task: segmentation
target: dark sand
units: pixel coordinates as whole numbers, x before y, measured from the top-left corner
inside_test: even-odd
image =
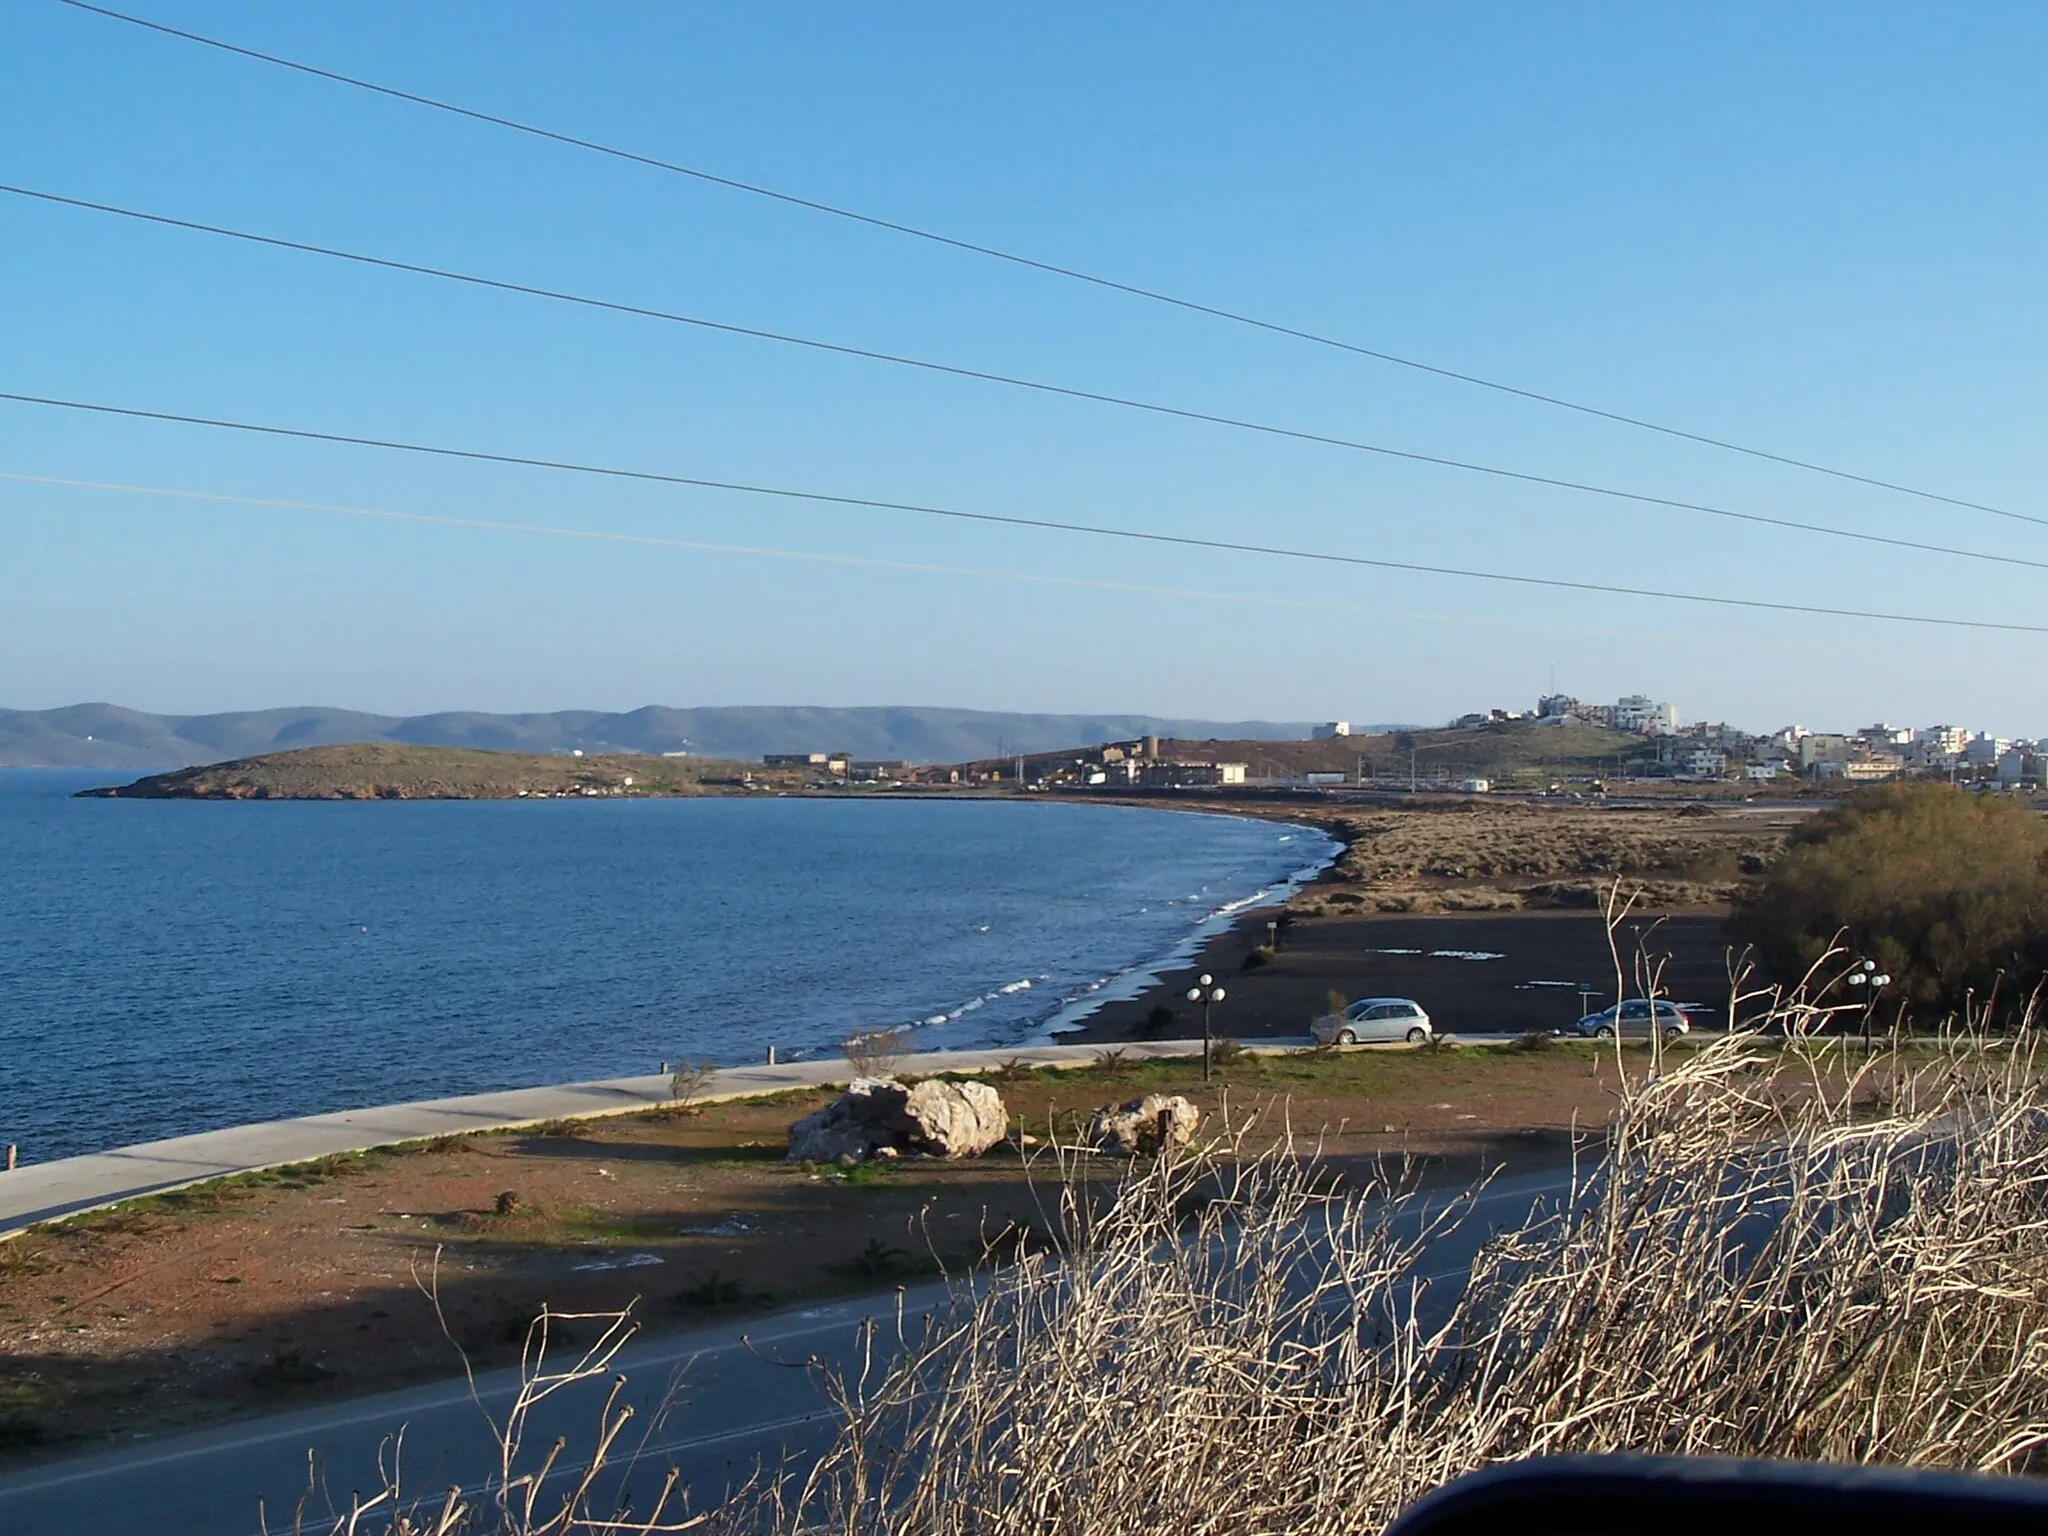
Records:
[[[1107,1004],[1062,1042],[1200,1036],[1201,1011],[1184,998],[1196,975],[1208,970],[1230,995],[1213,1012],[1217,1035],[1249,1039],[1304,1035],[1333,990],[1352,998],[1370,995],[1405,996],[1419,1001],[1441,1031],[1472,1035],[1568,1027],[1584,1012],[1615,1000],[1615,968],[1603,922],[1596,913],[1560,911],[1299,918],[1283,932],[1280,952],[1272,964],[1246,972],[1242,963],[1280,910],[1252,911],[1210,942],[1193,964],[1171,972],[1137,998]],[[1663,917],[1629,919],[1621,940],[1630,996],[1637,995],[1636,947],[1664,963],[1658,991],[1678,1001],[1708,1004],[1714,1011],[1696,1020],[1709,1028],[1725,1024],[1730,943],[1722,910],[1695,910]],[[1148,1015],[1162,1003],[1176,1011],[1173,1024],[1148,1028]],[[1592,993],[1582,1010],[1580,983]],[[1490,959],[1461,958],[1462,953],[1497,955]]]

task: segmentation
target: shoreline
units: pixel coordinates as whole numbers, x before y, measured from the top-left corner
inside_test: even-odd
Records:
[[[42,963],[21,974],[54,1017],[78,1019],[79,1033],[50,1035],[60,1049],[25,1065],[0,1136],[37,1163],[231,1126],[405,1101],[533,1088],[649,1072],[659,1057],[745,1068],[774,1044],[784,1060],[839,1061],[842,1038],[852,1030],[909,1026],[920,1051],[1061,1044],[1046,1030],[1140,986],[1206,929],[1212,914],[1252,897],[1272,902],[1335,851],[1313,830],[1238,816],[1230,825],[1101,820],[1064,803],[1039,818],[979,801],[962,805],[953,820],[893,803],[864,811],[820,806],[823,796],[753,811],[681,804],[596,814],[560,810],[535,818],[514,812],[421,811],[367,822],[327,809],[221,825],[220,835],[256,838],[263,849],[327,848],[365,835],[431,875],[418,852],[452,840],[519,851],[645,840],[644,827],[684,850],[706,844],[752,861],[757,824],[773,861],[760,881],[735,878],[734,890],[777,892],[772,923],[750,918],[751,933],[697,927],[701,957],[593,974],[628,1027],[617,1033],[590,1022],[579,999],[537,988],[501,999],[464,974],[396,967],[422,952],[410,926],[364,901],[345,913],[323,894],[293,920],[320,941],[303,963],[260,925],[254,953],[304,967],[319,987],[332,967],[347,987],[335,1016],[350,1033],[331,1047],[308,1035],[288,1035],[274,1065],[226,1071],[195,1057],[183,1070],[201,1088],[175,1100],[123,1100],[112,1088],[132,1078],[122,1062],[102,1063],[75,1041],[117,1037],[130,1010],[156,1006],[199,1039],[271,1040],[281,1022],[310,1016],[295,997],[246,992],[208,956],[207,939],[146,905],[128,926],[170,954],[192,956],[184,976],[165,986],[131,966],[113,1003],[84,997],[73,1012]],[[53,851],[84,847],[97,856],[86,912],[126,913],[123,850],[157,843],[204,848],[214,816],[109,812],[68,795],[84,775],[52,773],[17,807]],[[774,992],[776,934],[802,944],[800,989],[854,960],[868,974],[847,1002],[783,1010]],[[927,912],[946,943],[905,956],[890,939],[898,912]],[[643,861],[580,860],[593,913]],[[363,1020],[389,1015],[409,1062],[358,1049]],[[105,1108],[92,1116],[60,1116],[33,1086],[44,1081]],[[91,926],[23,913],[22,934],[79,934]],[[483,1042],[473,1049],[434,1049],[467,1016]],[[578,922],[600,960],[618,949],[599,918]],[[431,882],[439,906],[473,886],[445,873]],[[385,878],[370,866],[347,886],[381,900]],[[659,913],[707,908],[656,893],[640,905]],[[331,1050],[350,1052],[348,1073],[317,1065]],[[683,978],[672,1007],[658,990],[670,970]],[[704,986],[694,976],[723,967],[734,979]],[[267,890],[272,859],[258,867],[252,890]],[[987,867],[973,849],[1002,849],[1001,863]],[[58,881],[69,854],[44,864]],[[931,1017],[958,1014],[951,1027],[929,1027]],[[925,846],[939,857],[905,862]],[[874,890],[870,866],[890,883]]]
[[[0,1170],[0,1242],[39,1226],[212,1181],[334,1157],[488,1131],[515,1130],[558,1120],[592,1120],[666,1109],[676,1104],[668,1074],[654,1074],[389,1104],[221,1128]],[[857,1075],[850,1062],[837,1058],[717,1069],[708,1088],[687,1100],[695,1106],[843,1085]],[[1015,1061],[1056,1069],[1089,1067],[1100,1053],[1092,1044],[1075,1043],[912,1053],[898,1070],[921,1074],[994,1072]],[[1200,1041],[1159,1039],[1131,1051],[1137,1059],[1172,1059],[1200,1053]]]
[[[1196,974],[1213,948],[1250,924],[1262,928],[1267,920],[1258,914],[1288,908],[1300,894],[1326,875],[1346,852],[1346,844],[1326,828],[1294,819],[1238,816],[1242,819],[1289,825],[1323,839],[1326,846],[1315,862],[1305,864],[1239,902],[1226,904],[1191,925],[1189,932],[1158,957],[1140,962],[1097,983],[1089,992],[1070,1000],[1038,1026],[1032,1044],[1055,1044],[1121,1037],[1096,1035],[1090,1026],[1104,1011],[1150,999],[1175,976]],[[1236,813],[1201,807],[1162,807],[1182,814],[1228,816]]]
[[[1452,1001],[1442,1003],[1420,979],[1378,976],[1394,968],[1377,956],[1424,954],[1423,947],[1393,943],[1420,924],[1441,934],[1445,925],[1514,929],[1552,939],[1598,918],[1576,909],[1408,914],[1339,911],[1334,917],[1316,896],[1318,887],[1347,879],[1336,871],[1352,846],[1350,822],[1360,807],[1253,799],[1244,802],[1143,796],[1108,799],[1078,796],[1071,802],[1285,825],[1321,840],[1310,860],[1242,902],[1217,908],[1163,952],[1110,977],[1063,1003],[1011,1045],[916,1052],[920,1063],[973,1054],[1016,1056],[1046,1051],[1199,1039],[1202,1019],[1183,996],[1195,975],[1212,973],[1232,994],[1213,1020],[1217,1036],[1249,1041],[1305,1037],[1309,1021],[1325,1009],[1329,995],[1416,995],[1444,1030],[1496,1034],[1495,1022],[1458,1016],[1460,986],[1448,987]],[[548,1118],[631,1111],[666,1103],[664,1078],[531,1087],[421,1102],[446,1105],[636,1084],[629,1102],[564,1109],[535,1109],[500,1122],[512,1126]],[[6,1199],[19,1174],[94,1159],[129,1159],[142,1148],[124,1147],[26,1166],[0,1178],[0,1234],[7,1233],[19,1202]],[[788,1065],[808,1074],[800,1081],[759,1082],[744,1091],[754,1093],[845,1077],[837,1052],[829,1045],[821,1055]],[[1572,962],[1572,975],[1511,982],[1516,990],[1584,983],[1611,1001],[1613,979],[1580,957]],[[921,795],[879,792],[870,797],[926,803],[960,800],[1053,803],[1053,797],[1018,794]],[[412,1106],[384,1106],[253,1124],[255,1129],[313,1121],[342,1121]],[[1262,946],[1272,923],[1283,924],[1281,950],[1270,965],[1248,971],[1245,956]],[[1679,921],[1716,930],[1725,907],[1679,911]],[[252,1130],[246,1124],[171,1139],[176,1143]],[[239,1162],[191,1177],[213,1177],[270,1163]],[[1693,950],[1722,948],[1712,933],[1690,934]],[[1552,1028],[1568,1011],[1554,1007],[1540,1021]],[[719,1074],[753,1074],[761,1069],[735,1065]],[[119,1199],[152,1192],[138,1186],[111,1197]],[[41,1221],[64,1212],[47,1211],[22,1218]],[[1703,989],[1689,983],[1677,995],[1690,997]],[[382,1134],[378,1145],[406,1137]],[[845,799],[838,793],[802,798]],[[1451,953],[1433,944],[1427,954]],[[664,1090],[649,1098],[653,1082]]]

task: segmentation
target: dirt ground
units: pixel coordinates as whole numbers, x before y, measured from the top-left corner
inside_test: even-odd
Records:
[[[1504,1035],[1561,1028],[1615,999],[1615,968],[1604,923],[1597,914],[1558,912],[1303,917],[1297,908],[1270,960],[1248,971],[1244,963],[1254,949],[1266,945],[1275,910],[1253,912],[1209,943],[1193,962],[1168,972],[1139,996],[1105,1005],[1064,1041],[1103,1041],[1200,1035],[1201,1013],[1184,996],[1202,970],[1219,978],[1229,997],[1211,1013],[1214,1032],[1242,1040],[1304,1036],[1313,1018],[1329,1009],[1330,996],[1407,996],[1420,1002],[1443,1032]],[[1619,930],[1621,954],[1630,995],[1639,992],[1638,961],[1655,971],[1660,995],[1704,1005],[1701,1025],[1725,1023],[1731,954],[1724,911],[1705,909],[1632,919]]]
[[[1109,1040],[1199,1035],[1201,1015],[1183,1000],[1196,975],[1206,971],[1222,980],[1231,997],[1212,1016],[1216,1032],[1244,1040],[1303,1035],[1335,994],[1412,996],[1444,1031],[1485,1034],[1557,1029],[1616,999],[1615,961],[1600,906],[1616,881],[1632,905],[1616,933],[1626,989],[1633,996],[1651,976],[1660,995],[1703,1005],[1702,1024],[1725,1024],[1736,944],[1727,931],[1728,897],[1742,877],[1763,867],[1811,807],[1779,804],[1608,806],[1536,799],[1484,801],[1469,796],[1386,806],[1329,804],[1248,812],[1315,825],[1346,844],[1339,859],[1280,908],[1249,912],[1140,996],[1103,1005],[1065,1040]],[[1229,802],[1190,801],[1191,809],[1232,810]]]
[[[1410,913],[1558,908],[1597,909],[1615,879],[1638,895],[1638,905],[1665,911],[1726,901],[1742,878],[1761,872],[1809,810],[1784,806],[1594,805],[1538,799],[1494,802],[1468,798],[1413,807],[1360,811],[1339,834],[1348,845],[1314,899],[1336,907]]]
[[[43,1229],[0,1245],[0,1457],[8,1460],[457,1373],[457,1345],[480,1367],[508,1362],[539,1306],[595,1311],[634,1303],[648,1327],[673,1329],[966,1268],[1047,1231],[1055,1178],[1044,1143],[1071,1140],[1087,1110],[1149,1091],[1185,1092],[1205,1109],[1205,1132],[1262,1105],[1270,1128],[1283,1104],[1296,1134],[1328,1129],[1327,1156],[1355,1180],[1379,1168],[1422,1182],[1463,1182],[1491,1168],[1554,1164],[1609,1113],[1615,1070],[1612,1054],[1564,1044],[1547,1050],[1357,1051],[1238,1059],[1205,1089],[1197,1062],[1104,1063],[1081,1071],[996,1074],[1017,1129],[1041,1138],[1035,1152],[1008,1148],[977,1159],[819,1168],[784,1161],[787,1125],[829,1097],[822,1092],[461,1138],[223,1181]],[[421,1285],[437,1268],[444,1331]]]

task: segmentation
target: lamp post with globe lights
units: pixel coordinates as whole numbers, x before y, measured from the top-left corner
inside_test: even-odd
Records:
[[[1888,973],[1880,973],[1874,960],[1865,960],[1845,978],[1849,986],[1865,988],[1863,995],[1865,1008],[1862,1035],[1867,1052],[1871,1044],[1871,1025],[1881,990],[1893,980]]]
[[[1203,1014],[1203,1079],[1208,1083],[1211,1075],[1211,1010],[1215,1004],[1223,1002],[1227,996],[1226,990],[1215,982],[1211,974],[1203,973],[1198,980],[1198,984],[1186,993],[1187,1001],[1201,1003]]]

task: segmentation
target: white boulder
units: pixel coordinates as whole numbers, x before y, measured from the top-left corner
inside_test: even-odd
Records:
[[[844,1156],[866,1161],[879,1146],[894,1143],[893,1126],[906,1094],[899,1084],[887,1079],[858,1078],[831,1103],[791,1125],[788,1160],[836,1163]]]
[[[979,1155],[1003,1139],[1007,1130],[1008,1115],[998,1092],[986,1083],[927,1081],[910,1088],[889,1078],[859,1078],[828,1105],[790,1126],[789,1160],[835,1162],[847,1157],[860,1161],[912,1152],[949,1158]]]
[[[1008,1126],[1008,1112],[997,1090],[985,1083],[926,1080],[910,1090],[900,1112],[909,1146],[934,1156],[952,1158],[980,1155],[1004,1139]]]
[[[1126,1155],[1157,1153],[1166,1148],[1185,1148],[1191,1141],[1200,1119],[1199,1111],[1185,1096],[1149,1094],[1140,1099],[1097,1109],[1090,1124],[1089,1139],[1098,1151]]]

